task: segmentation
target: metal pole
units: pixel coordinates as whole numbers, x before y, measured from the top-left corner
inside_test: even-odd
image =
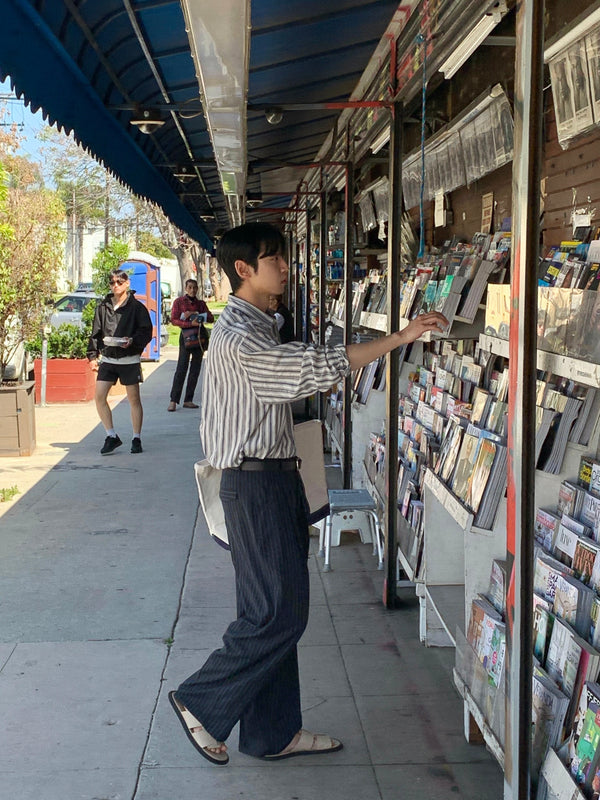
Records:
[[[345,297],[344,320],[344,345],[352,343],[352,297],[353,277],[352,238],[354,202],[354,180],[353,165],[349,161],[346,165],[344,258],[344,275]],[[343,488],[348,489],[352,487],[352,375],[345,377],[344,386],[343,415]]]
[[[397,489],[398,469],[398,418],[400,363],[399,351],[397,349],[388,354],[386,361],[386,438],[385,461],[386,489],[386,576],[384,590],[384,600],[387,608],[394,608],[396,601],[396,574],[398,507]],[[389,174],[390,186],[390,203],[388,229],[388,270],[387,311],[388,317],[387,328],[389,333],[399,330],[400,314],[402,201],[403,102],[395,102],[392,112]]]
[[[287,257],[290,273],[286,289],[284,301],[290,312],[292,308],[293,286],[295,282],[295,273],[297,269],[297,264],[294,263],[294,250],[293,231],[290,229],[288,240],[288,252]]]
[[[300,244],[298,240],[295,241],[295,262],[294,285],[294,314],[295,338],[298,342],[302,340],[302,300],[301,293],[300,270]]]
[[[543,105],[544,0],[517,3],[516,29],[514,158],[512,192],[513,238],[511,284],[511,318],[509,344],[510,375],[508,425],[507,557],[511,573],[507,602],[507,641],[510,667],[506,687],[507,716],[505,758],[505,780],[510,787],[512,800],[528,800],[530,796],[531,763],[532,672],[533,527],[535,515],[535,419],[537,283],[536,269],[538,258]]]
[[[328,242],[327,219],[327,194],[324,190],[320,195],[321,224],[319,248],[320,264],[319,273],[319,291],[318,295],[319,303],[319,324],[318,328],[319,336],[319,344],[325,344],[325,330],[327,279],[327,250]],[[319,419],[323,420],[325,417],[325,394],[321,391],[319,394],[318,413]]]
[[[311,301],[310,297],[311,293],[311,215],[310,208],[307,200],[306,217],[306,241],[305,264],[305,292],[304,315],[305,319],[304,338],[304,343],[311,343],[312,339],[311,332]],[[311,397],[305,398],[305,418],[310,418]]]
[[[321,207],[321,225],[319,251],[320,257],[319,296],[319,343],[324,345],[325,341],[326,289],[327,289],[327,250],[328,246],[327,215],[327,195],[325,191],[321,193],[320,201]]]
[[[48,344],[45,332],[42,336],[41,370],[40,402],[41,407],[47,406],[46,399],[47,373],[47,356]]]
[[[310,329],[310,311],[311,305],[310,301],[311,283],[311,226],[310,209],[307,204],[306,215],[306,223],[305,270],[305,286],[304,309],[305,324],[303,341],[307,343],[311,342]]]

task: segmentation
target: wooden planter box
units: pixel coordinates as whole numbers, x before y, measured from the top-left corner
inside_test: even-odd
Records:
[[[87,359],[48,359],[46,363],[46,403],[68,403],[84,401],[88,401],[94,398],[96,378],[96,373],[91,370],[90,363]],[[35,393],[36,403],[41,403],[41,359],[34,359]]]
[[[31,455],[35,449],[35,418],[34,395],[34,383],[30,381],[10,386],[0,385],[0,456],[24,456]]]

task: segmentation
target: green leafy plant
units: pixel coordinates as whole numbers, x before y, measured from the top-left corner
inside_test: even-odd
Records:
[[[82,312],[82,327],[69,323],[63,324],[56,328],[52,328],[46,337],[47,341],[47,358],[78,359],[86,358],[87,349],[96,307],[96,301],[91,301],[84,308]],[[34,358],[41,358],[42,354],[43,334],[39,331],[35,337],[25,343],[25,349]]]
[[[89,330],[73,324],[65,324],[51,330],[47,337],[47,358],[81,359],[86,357],[89,335]],[[42,355],[42,345],[43,341],[42,334],[38,333],[34,338],[25,343],[25,347],[32,357],[39,359]]]
[[[4,488],[0,488],[0,502],[6,502],[12,500],[19,492],[18,486],[14,485],[13,486]]]
[[[34,174],[35,169],[25,158],[13,155],[19,143],[0,135],[0,376],[22,342],[32,336],[41,325],[46,309],[46,300],[56,289],[56,277],[63,255],[64,235],[61,226],[65,210],[56,193],[40,188]]]
[[[94,288],[98,294],[104,295],[111,291],[109,283],[109,274],[111,270],[118,268],[123,261],[126,261],[129,255],[129,245],[125,242],[115,239],[108,244],[101,247],[91,262]]]

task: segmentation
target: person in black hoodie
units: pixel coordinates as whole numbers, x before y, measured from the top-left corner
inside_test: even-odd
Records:
[[[141,434],[143,411],[140,397],[139,384],[143,381],[140,356],[146,346],[152,339],[152,323],[146,307],[134,297],[134,291],[130,289],[129,275],[123,270],[117,268],[110,272],[109,281],[112,291],[98,305],[96,309],[87,354],[92,369],[97,372],[95,399],[97,411],[106,432],[105,442],[100,452],[104,456],[112,453],[123,443],[113,428],[112,412],[107,401],[108,394],[112,385],[119,379],[126,389],[130,406],[133,434],[131,453],[142,453]]]

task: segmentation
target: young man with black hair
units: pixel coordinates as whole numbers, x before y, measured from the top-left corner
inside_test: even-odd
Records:
[[[136,454],[142,453],[141,434],[143,415],[139,386],[143,379],[141,368],[141,353],[152,338],[152,322],[148,311],[142,303],[135,299],[127,272],[117,268],[109,273],[111,292],[97,305],[87,352],[93,370],[97,372],[95,399],[98,414],[107,434],[100,455],[111,455],[122,443],[113,426],[112,412],[107,400],[110,389],[118,380],[125,386],[129,403],[133,430],[131,453]],[[102,359],[98,362],[101,353]]]
[[[340,740],[303,731],[296,646],[307,624],[309,604],[308,552],[309,548],[308,509],[295,451],[291,402],[328,388],[347,374],[427,332],[443,330],[448,322],[440,313],[421,314],[403,330],[367,343],[333,346],[310,345],[299,342],[280,343],[276,321],[267,312],[270,296],[282,293],[288,279],[285,242],[279,230],[266,223],[248,223],[225,233],[217,248],[217,259],[230,280],[233,293],[213,330],[203,383],[201,436],[207,460],[222,471],[221,494],[236,580],[237,618],[224,632],[224,646],[211,654],[202,668],[169,694],[170,701],[192,744],[207,760],[223,766],[229,759],[225,742],[235,724],[240,721],[239,750],[249,755],[271,760],[333,752],[342,748]]]

